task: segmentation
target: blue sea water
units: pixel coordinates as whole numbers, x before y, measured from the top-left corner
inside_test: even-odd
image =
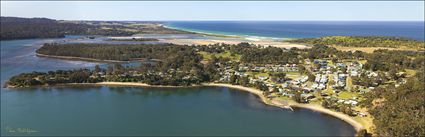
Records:
[[[313,38],[317,37],[341,35],[346,36],[392,36],[409,38],[424,41],[424,22],[390,21],[171,21],[164,24],[167,26],[173,28],[200,32],[221,34],[230,35],[242,35],[266,37],[287,38]]]

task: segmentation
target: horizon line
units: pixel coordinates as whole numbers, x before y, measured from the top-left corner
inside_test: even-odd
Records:
[[[425,20],[307,20],[309,19],[303,20],[291,20],[271,19],[262,19],[258,20],[248,19],[192,19],[194,20],[187,19],[167,20],[154,20],[156,19],[148,20],[129,20],[125,19],[121,20],[114,20],[94,19],[57,19],[46,17],[28,17],[10,16],[0,16],[3,17],[8,17],[27,18],[44,18],[61,21],[125,21],[132,22],[130,21],[136,22],[140,22],[144,21],[149,22],[156,22],[175,21],[200,21],[198,22],[207,21],[248,21],[246,22],[253,21],[289,21],[287,22],[295,21],[293,22],[300,21],[313,21],[311,22],[318,21],[327,21],[334,22],[332,21],[338,22],[336,21],[345,22],[425,22]]]

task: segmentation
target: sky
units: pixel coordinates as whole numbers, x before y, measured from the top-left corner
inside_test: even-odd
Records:
[[[291,21],[316,20],[329,21],[333,20],[348,21],[424,21],[424,1],[410,1],[406,2],[398,1],[350,1],[346,2],[336,1],[318,1],[314,2],[310,1],[287,1],[249,2],[235,1],[231,2],[219,1],[207,1],[203,2],[197,1],[182,1],[178,2],[164,1],[130,1],[124,2],[102,1],[63,1],[47,2],[1,1],[1,16],[30,17],[43,17],[62,20],[93,20],[138,21],[156,21],[179,20],[283,20]]]

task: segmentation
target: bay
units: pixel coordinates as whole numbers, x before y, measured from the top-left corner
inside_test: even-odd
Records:
[[[19,89],[1,88],[1,135],[22,135],[55,136],[61,135],[76,136],[110,135],[114,136],[139,135],[163,135],[167,136],[190,135],[202,135],[221,136],[238,135],[242,136],[255,135],[261,136],[270,135],[285,135],[292,136],[296,135],[311,136],[347,136],[354,135],[355,131],[351,125],[333,117],[304,109],[297,109],[293,112],[288,110],[265,105],[255,95],[242,91],[221,87],[173,88],[114,87],[100,86],[74,86],[68,87],[31,88]],[[34,51],[42,44],[63,39],[32,39],[30,40],[23,40],[1,41],[1,82],[3,87],[4,82],[14,75],[25,72],[38,71],[46,71],[62,69],[93,68],[95,64],[104,65],[108,64],[79,61],[75,61],[36,57]],[[10,132],[21,129],[28,132]]]

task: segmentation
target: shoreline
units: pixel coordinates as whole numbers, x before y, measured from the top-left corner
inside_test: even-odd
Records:
[[[145,87],[162,88],[184,88],[199,87],[203,85],[198,85],[184,86],[180,86],[162,85],[150,85],[145,83],[131,82],[98,82],[96,83],[73,83],[57,84],[60,85],[65,85],[63,86],[72,85],[91,85],[108,86],[130,86]]]
[[[131,61],[126,61],[110,60],[105,60],[89,58],[82,57],[66,56],[49,55],[37,53],[36,54],[35,52],[36,56],[41,57],[54,58],[58,59],[75,60],[88,61],[99,62],[116,63],[122,63],[129,62]]]
[[[73,83],[59,84],[55,86],[81,85],[98,85],[103,86],[134,86],[143,87],[166,88],[183,88],[200,87],[204,86],[205,87],[225,87],[247,92],[257,95],[261,100],[261,101],[267,105],[278,107],[285,109],[289,109],[293,111],[293,107],[297,108],[308,109],[312,111],[332,116],[341,120],[351,125],[355,130],[357,132],[361,130],[366,129],[363,125],[356,121],[350,116],[347,115],[340,112],[336,112],[325,108],[319,105],[309,104],[303,104],[297,103],[293,101],[289,101],[284,103],[281,101],[274,99],[268,99],[264,96],[260,90],[252,88],[239,85],[234,85],[222,83],[203,83],[198,85],[184,86],[177,86],[155,85],[150,85],[145,83],[129,82],[100,82],[96,83]]]
[[[163,24],[163,27],[170,29],[178,30],[183,31],[190,32],[196,34],[208,36],[218,37],[227,38],[246,38],[244,39],[251,38],[258,38],[275,39],[283,39],[284,41],[288,40],[297,39],[301,39],[299,38],[281,37],[261,36],[259,35],[238,34],[229,34],[217,32],[211,32],[199,30],[186,29],[184,28],[175,27]],[[296,44],[298,43],[294,43],[292,44]]]
[[[356,131],[359,131],[366,128],[358,122],[353,119],[349,116],[340,112],[336,112],[325,108],[319,105],[307,104],[302,104],[291,101],[289,101],[287,105],[286,105],[279,101],[275,99],[270,99],[270,103],[264,95],[262,95],[262,91],[253,88],[241,86],[241,85],[222,84],[212,83],[208,83],[203,85],[208,86],[225,87],[246,91],[255,94],[261,98],[261,99],[265,104],[283,108],[287,109],[293,107],[307,109],[317,112],[329,115],[344,121],[351,125]]]
[[[177,30],[184,31],[200,35],[211,36],[219,37],[228,38],[241,38],[244,36],[238,35],[232,35],[222,34],[216,33],[206,32],[191,30],[180,28],[170,26],[166,25],[163,25],[164,28],[172,29]]]
[[[147,61],[162,61],[159,59],[153,59],[137,58],[131,59],[128,61],[110,60],[105,60],[90,58],[81,57],[69,56],[65,56],[49,55],[37,53],[34,53],[37,55],[35,56],[42,57],[50,58],[61,59],[74,61],[77,60],[82,61],[95,62],[112,63],[126,63],[134,61],[138,61],[142,62]]]

